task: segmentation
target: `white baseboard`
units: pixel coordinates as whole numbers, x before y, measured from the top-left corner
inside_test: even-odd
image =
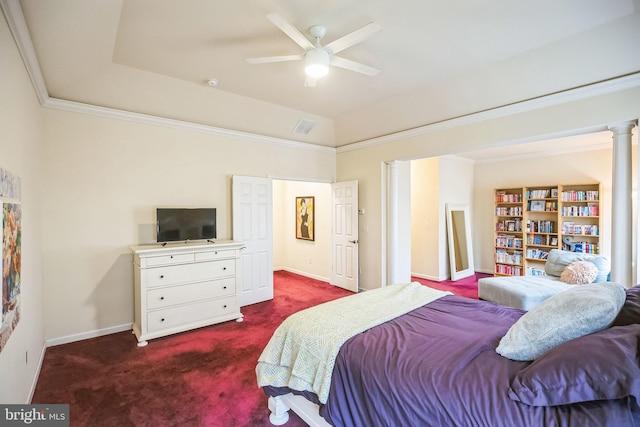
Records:
[[[440,277],[436,277],[412,272],[410,276],[428,280],[440,282],[448,279],[448,276]]]
[[[50,347],[69,343],[97,337],[130,330],[132,330],[132,323],[125,324],[111,327],[97,330],[90,331],[72,335],[52,339],[45,341],[46,347]]]
[[[26,404],[31,404],[35,391],[41,370],[43,363],[46,350],[47,346],[45,341],[42,347],[37,367],[33,378],[28,397]]]
[[[307,272],[301,271],[287,267],[277,267],[273,269],[275,270],[273,271],[281,271],[281,270],[285,271],[306,277],[325,282],[330,283],[330,279],[328,278],[315,275],[311,274]]]

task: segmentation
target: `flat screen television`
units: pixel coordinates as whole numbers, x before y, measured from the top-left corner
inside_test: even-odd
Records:
[[[216,208],[157,208],[157,242],[163,242],[216,239]]]

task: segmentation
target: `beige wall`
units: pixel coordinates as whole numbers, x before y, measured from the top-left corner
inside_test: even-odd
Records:
[[[273,189],[274,199],[274,269],[282,269],[328,282],[331,278],[331,203],[331,185],[327,183],[322,183],[291,181],[274,181]],[[315,232],[315,239],[312,241],[296,239],[295,234],[295,200],[296,196],[315,196],[315,210],[314,214]]]
[[[399,135],[388,142],[379,141],[369,144],[362,144],[338,150],[337,163],[337,180],[359,179],[360,189],[360,208],[366,209],[367,215],[360,220],[367,224],[368,233],[363,232],[361,221],[360,244],[361,288],[370,289],[383,285],[383,233],[382,214],[385,204],[383,199],[382,170],[384,162],[394,160],[408,160],[460,153],[466,151],[550,138],[574,131],[603,131],[607,124],[640,117],[640,107],[637,101],[640,97],[640,88],[634,87],[626,90],[548,106],[540,106],[527,111],[491,118],[454,127],[438,126],[428,132],[412,132],[403,138]],[[474,205],[474,210],[481,208]],[[475,254],[480,249],[474,248]]]
[[[48,178],[43,184],[43,220],[46,281],[45,332],[47,339],[69,340],[85,337],[93,332],[121,328],[132,322],[133,308],[133,280],[129,245],[154,241],[155,207],[160,206],[209,206],[218,208],[218,239],[231,238],[231,175],[269,176],[273,175],[328,182],[335,179],[335,155],[332,149],[302,149],[254,141],[228,138],[207,134],[56,110],[45,110],[44,175]]]
[[[611,256],[611,242],[612,188],[612,149],[595,150],[543,156],[531,158],[476,164],[474,176],[475,180],[475,214],[473,218],[472,228],[474,229],[475,259],[477,270],[493,273],[493,189],[500,188],[561,184],[580,184],[602,182],[602,224],[600,250],[603,255]],[[633,167],[633,176],[637,178],[637,146],[634,146],[632,163]],[[637,190],[637,179],[633,180],[634,195]],[[629,239],[636,235],[630,229]],[[610,137],[602,143],[611,143]],[[634,197],[634,207],[636,202]]]
[[[412,216],[411,249],[412,259],[411,266],[413,275],[424,278],[441,281],[450,278],[448,244],[447,239],[446,206],[449,203],[467,206],[473,219],[474,165],[472,161],[456,156],[443,156],[438,157],[415,160],[411,162],[411,186],[412,190],[411,207]]]
[[[41,109],[5,21],[0,18],[0,91],[1,95],[0,108],[0,167],[22,179],[22,258],[21,267],[20,320],[5,346],[0,354],[0,403],[25,403],[29,400],[44,348],[43,291],[42,240],[41,225],[43,217],[40,197],[42,180],[40,155],[43,130]]]

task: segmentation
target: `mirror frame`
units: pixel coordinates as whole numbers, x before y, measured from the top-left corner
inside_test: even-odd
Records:
[[[473,256],[470,221],[469,209],[468,205],[460,204],[454,204],[446,203],[446,217],[448,241],[449,261],[451,281],[454,281],[475,275]],[[461,252],[464,248],[458,248],[457,243],[463,239],[467,249],[461,254],[467,257],[466,268],[457,270],[458,260],[457,254]],[[454,212],[462,212],[464,217],[464,229],[461,230],[453,225]],[[456,236],[456,233],[463,231],[465,236]]]

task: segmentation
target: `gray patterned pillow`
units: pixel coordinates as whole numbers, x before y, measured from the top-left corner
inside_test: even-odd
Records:
[[[583,285],[560,293],[544,301],[522,316],[507,332],[496,349],[497,353],[512,360],[527,361],[533,360],[555,347],[567,341],[605,329],[611,325],[624,303],[626,295],[626,288],[621,284],[609,282]]]

